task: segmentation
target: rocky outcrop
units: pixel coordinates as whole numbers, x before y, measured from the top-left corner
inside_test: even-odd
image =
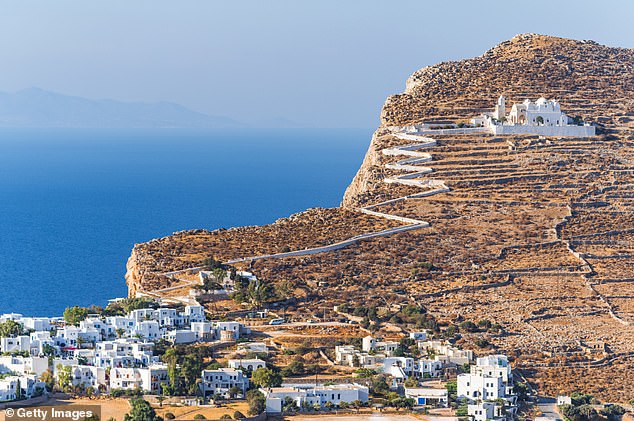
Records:
[[[127,261],[126,266],[126,270],[125,279],[128,289],[128,297],[134,297],[138,291],[142,289],[142,273],[143,271],[142,266],[140,263],[140,258],[136,245],[132,250],[131,254]]]
[[[634,50],[604,46],[592,41],[581,41],[534,34],[521,34],[490,49],[481,56],[460,61],[446,62],[423,68],[417,71],[407,80],[405,92],[387,97],[381,113],[381,127],[374,135],[364,161],[352,183],[345,193],[342,204],[348,207],[358,206],[367,202],[368,194],[381,176],[381,169],[378,164],[377,153],[383,146],[379,140],[386,128],[433,122],[467,122],[471,117],[492,109],[495,101],[499,95],[505,95],[509,104],[529,98],[536,99],[540,96],[557,99],[568,114],[581,116],[587,121],[605,124],[622,121],[629,116],[634,105]]]

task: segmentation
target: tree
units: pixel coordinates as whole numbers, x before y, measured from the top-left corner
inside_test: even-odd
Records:
[[[52,370],[50,368],[40,375],[40,380],[45,383],[46,387],[46,388],[49,392],[52,391],[55,384],[55,378]]]
[[[260,367],[254,371],[252,377],[251,381],[256,385],[263,388],[277,387],[282,384],[282,376],[278,373],[268,368],[264,367]]]
[[[209,294],[209,292],[222,289],[222,283],[226,275],[226,271],[220,267],[212,269],[211,275],[204,278],[201,285],[197,285],[196,288],[205,292],[205,294]]]
[[[8,320],[0,324],[0,337],[13,337],[21,335],[24,331],[23,326],[20,324],[12,320]]]
[[[67,390],[71,385],[72,375],[72,371],[70,366],[63,366],[59,363],[56,368],[57,368],[57,377],[58,385],[61,390]]]
[[[404,386],[408,388],[413,388],[418,387],[418,382],[414,377],[410,377],[404,382]]]
[[[246,418],[246,417],[243,413],[239,411],[235,411],[233,415],[233,419],[237,420]]]
[[[513,393],[518,396],[518,400],[526,401],[528,397],[528,387],[526,383],[521,382],[517,381],[513,387]]]
[[[386,379],[386,376],[382,374],[373,377],[370,386],[370,390],[373,395],[386,396],[390,391],[390,389]]]
[[[85,320],[88,314],[88,309],[83,307],[73,306],[74,307],[69,307],[64,310],[63,316],[66,323],[72,325],[77,326],[81,321]]]
[[[117,333],[118,338],[122,338],[126,332],[126,330],[122,328],[117,328],[116,331],[116,335]]]
[[[242,390],[236,386],[234,386],[230,388],[228,392],[229,396],[231,399],[235,399],[237,396],[238,395],[242,393]]]
[[[601,410],[601,414],[605,416],[609,421],[616,421],[620,420],[625,413],[625,409],[619,405],[611,404],[612,405],[607,405]]]
[[[266,410],[266,399],[264,395],[258,390],[249,390],[246,395],[246,399],[249,406],[248,414],[253,416],[258,415]]]
[[[178,380],[177,378],[176,367],[178,359],[178,356],[174,348],[168,348],[162,357],[162,361],[167,364],[168,368],[168,375],[170,382],[170,390],[173,394],[176,392]]]
[[[305,374],[305,369],[304,364],[300,356],[300,358],[293,361],[286,367],[282,370],[282,376],[284,377],[301,375]]]
[[[186,354],[183,358],[181,363],[180,370],[180,376],[183,381],[183,384],[187,386],[188,388],[187,392],[191,395],[195,394],[198,387],[196,380],[199,378],[200,374],[204,367],[204,362],[194,354]]]
[[[55,348],[49,344],[45,343],[42,348],[44,356],[51,357],[55,356],[56,352]]]
[[[157,416],[154,410],[149,403],[142,398],[138,397],[130,400],[131,409],[129,413],[125,414],[124,421],[163,421],[162,417]]]
[[[202,262],[203,269],[207,271],[210,271],[214,269],[223,269],[224,271],[225,266],[223,265],[221,261],[216,260],[213,256],[211,256],[207,258]]]
[[[472,332],[477,332],[478,328],[476,324],[471,321],[465,321],[459,324],[459,326],[461,331]]]
[[[16,400],[21,400],[23,397],[22,389],[20,379],[18,379],[16,383],[16,390],[15,397],[16,395]]]
[[[445,387],[446,387],[450,401],[455,401],[457,396],[457,381],[451,381],[447,382]]]
[[[539,124],[544,124],[544,120],[542,116],[539,116],[536,118],[536,122]]]

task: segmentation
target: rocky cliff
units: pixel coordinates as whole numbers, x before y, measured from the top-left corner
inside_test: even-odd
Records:
[[[505,95],[508,103],[529,98],[534,100],[541,96],[558,99],[567,114],[582,117],[587,121],[610,126],[629,119],[634,105],[632,94],[634,90],[634,52],[630,49],[607,47],[592,41],[580,41],[534,34],[522,34],[500,44],[477,57],[460,61],[441,63],[418,70],[407,80],[405,92],[387,97],[381,113],[381,127],[375,134],[363,164],[344,196],[343,206],[352,207],[367,203],[374,185],[383,178],[382,169],[378,166],[377,153],[384,145],[378,140],[386,127],[436,122],[467,122],[471,118],[491,109],[499,95]]]

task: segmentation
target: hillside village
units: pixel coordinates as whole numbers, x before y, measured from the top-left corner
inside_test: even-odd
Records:
[[[517,410],[517,398],[511,366],[506,355],[492,355],[476,359],[472,350],[461,350],[443,340],[429,340],[426,332],[414,332],[400,340],[378,340],[370,335],[363,337],[361,350],[352,345],[338,345],[334,347],[335,362],[325,357],[325,365],[354,368],[362,376],[341,376],[339,381],[320,383],[306,383],[279,374],[288,372],[271,363],[269,346],[264,342],[251,340],[252,330],[238,321],[207,321],[203,306],[185,306],[181,309],[160,306],[154,301],[142,299],[113,300],[100,314],[90,314],[77,308],[69,308],[64,317],[27,317],[17,314],[0,315],[0,331],[13,333],[0,338],[0,402],[25,401],[45,396],[57,390],[88,396],[148,395],[147,400],[181,396],[180,404],[199,406],[219,404],[226,400],[246,399],[249,390],[259,390],[262,396],[261,409],[270,414],[307,410],[371,406],[374,401],[406,407],[450,408],[450,404],[459,412],[456,402],[463,402],[468,415],[476,420],[497,419],[512,419]],[[171,358],[169,350],[179,346],[215,348],[216,356],[194,373],[197,380],[183,390],[176,389],[173,370],[180,368]],[[124,315],[108,315],[112,310],[139,306]],[[412,346],[427,357],[405,356]],[[386,393],[393,397],[375,400]],[[276,319],[272,319],[268,326],[277,326]],[[261,373],[267,373],[271,378],[263,380]],[[256,404],[251,411],[259,412]]]

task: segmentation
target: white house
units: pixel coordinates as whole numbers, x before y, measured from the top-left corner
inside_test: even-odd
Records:
[[[414,359],[409,357],[386,357],[383,362],[383,370],[385,373],[392,374],[395,378],[397,373],[403,372],[406,378],[413,375],[414,371]],[[401,370],[395,370],[395,368],[399,368]],[[400,374],[397,375],[400,377]]]
[[[570,396],[560,395],[558,396],[557,397],[557,405],[559,406],[566,405],[570,405],[572,404],[572,400]]]
[[[435,359],[446,365],[452,363],[457,365],[461,365],[469,363],[473,360],[473,350],[461,350],[455,347],[448,342],[436,340],[432,340],[430,341],[421,341],[417,343],[418,348],[429,355],[433,355]]]
[[[410,332],[409,337],[414,340],[417,341],[423,341],[427,339],[427,333],[425,332]]]
[[[153,356],[154,343],[148,342],[142,342],[136,339],[130,338],[125,339],[118,339],[114,341],[103,341],[96,344],[94,356],[94,364],[101,367],[116,367],[147,366],[159,362],[159,356]]]
[[[110,389],[125,389],[132,390],[137,388],[150,393],[160,393],[161,383],[169,383],[167,365],[158,364],[143,368],[112,368],[110,372]]]
[[[388,356],[398,349],[400,343],[392,341],[377,341],[373,336],[367,336],[362,339],[362,350],[366,352],[375,351],[380,351],[384,352]]]
[[[284,402],[287,397],[293,399],[298,407],[301,408],[307,405],[313,407],[317,405],[322,407],[329,402],[338,407],[342,402],[349,403],[356,401],[368,402],[369,390],[366,386],[355,384],[338,384],[336,385],[321,385],[317,386],[313,385],[296,385],[288,387],[283,387],[267,389],[260,389],[262,393],[266,396],[266,409],[267,413],[281,413]]]
[[[506,394],[513,394],[513,383],[512,368],[508,361],[508,357],[504,355],[491,355],[483,357],[477,359],[476,365],[471,367],[471,373],[475,374],[480,373],[487,376],[500,377],[504,386]]]
[[[51,324],[51,319],[47,317],[22,317],[19,322],[22,323],[25,328],[30,329],[36,331],[50,331],[52,327]]]
[[[133,334],[135,324],[136,320],[132,318],[119,316],[110,316],[106,318],[106,322],[109,327],[108,332],[111,334],[107,336],[118,336],[120,331],[124,332],[124,334],[129,336]]]
[[[252,372],[258,369],[258,368],[262,368],[266,367],[266,362],[260,359],[230,359],[228,362],[228,367],[234,369],[244,369],[248,371]]]
[[[207,321],[202,321],[200,322],[192,322],[190,326],[191,331],[194,332],[197,341],[203,342],[206,341],[210,341],[214,339],[215,333],[212,323]]]
[[[244,396],[249,385],[249,381],[242,371],[231,368],[222,368],[214,370],[202,370],[202,381],[200,385],[201,391],[205,397],[211,396],[218,394],[228,398],[230,389],[235,387],[240,390],[240,394]]]
[[[187,344],[192,343],[197,341],[197,337],[196,333],[190,330],[178,329],[173,329],[167,331],[163,336],[166,340],[171,342],[174,344]]]
[[[30,336],[19,336],[15,337],[4,337],[0,338],[0,353],[17,352],[30,352],[31,347],[30,340]]]
[[[427,405],[437,407],[448,407],[448,392],[446,388],[435,388],[426,387],[422,388],[405,388],[405,397],[414,399],[415,405],[422,406]]]
[[[156,340],[161,338],[161,330],[158,322],[154,320],[145,320],[140,322],[136,322],[134,329],[134,334],[148,340]]]
[[[196,322],[202,322],[206,321],[205,311],[204,307],[199,305],[193,306],[187,305],[184,311],[184,316],[186,320],[186,323],[190,324]]]
[[[415,373],[417,377],[422,378],[434,378],[439,377],[442,373],[443,366],[443,362],[438,359],[432,359],[434,360],[426,359],[418,359],[415,364]]]
[[[477,359],[476,365],[471,366],[469,374],[460,374],[457,379],[457,394],[458,398],[466,398],[470,404],[477,404],[482,401],[493,401],[498,399],[502,399],[508,403],[506,413],[513,414],[517,408],[513,406],[517,397],[512,395],[513,381],[511,367],[506,356],[502,355],[493,355]],[[477,416],[488,416],[491,409],[487,407],[474,407],[472,411],[478,411]]]
[[[223,337],[222,332],[232,333],[233,340],[236,340],[240,338],[242,328],[242,324],[238,322],[222,322],[214,322],[214,327],[216,332],[214,337],[217,339],[222,339]]]
[[[472,373],[470,374],[460,374],[457,379],[457,396],[460,398],[466,398],[471,401],[482,400],[493,400],[506,397],[505,388],[501,378],[499,377],[485,375],[481,373]]]
[[[21,374],[33,374],[40,375],[47,371],[48,367],[48,358],[44,357],[33,357],[11,356],[0,356],[0,374],[12,373]]]
[[[503,406],[496,402],[479,401],[476,403],[468,405],[468,415],[472,420],[476,421],[499,420],[506,419],[506,413],[504,410]]]
[[[78,386],[86,388],[88,387],[92,387],[96,389],[100,386],[107,386],[106,377],[106,370],[101,367],[90,366],[77,364],[72,361],[65,360],[64,363],[56,364],[54,367],[54,375],[56,379],[59,377],[60,371],[64,369],[63,367],[66,366],[70,367],[71,381],[72,386]],[[68,362],[72,364],[64,364]]]
[[[0,401],[11,401],[16,399],[20,396],[26,398],[30,398],[39,391],[42,392],[46,389],[44,383],[38,381],[36,375],[23,375],[21,376],[8,376],[0,379]]]
[[[47,347],[56,348],[55,342],[50,335],[50,331],[37,331],[30,334],[30,351],[31,355],[43,355]],[[55,352],[59,352],[58,346]]]

